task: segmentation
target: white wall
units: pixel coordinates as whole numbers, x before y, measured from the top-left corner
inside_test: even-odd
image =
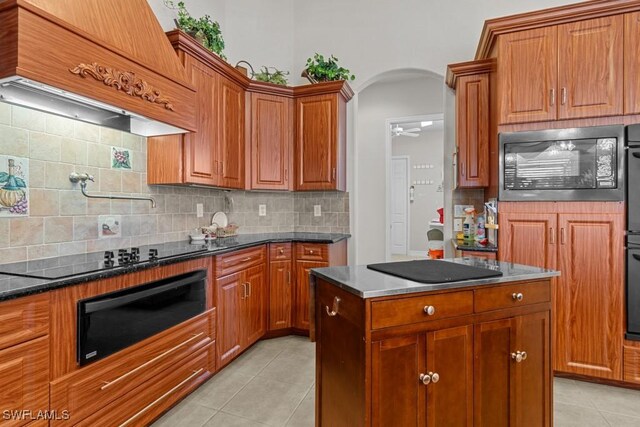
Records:
[[[429,180],[435,183],[431,185],[414,184],[414,201],[409,204],[409,251],[426,253],[428,242],[426,235],[429,228],[429,220],[438,218],[437,209],[443,207],[443,191],[437,191],[441,181],[443,162],[443,130],[424,128],[419,137],[398,136],[392,139],[392,156],[409,156],[409,187],[416,181]],[[435,166],[430,169],[414,168],[415,165],[423,165],[428,164]]]
[[[378,82],[364,89],[358,96],[357,123],[357,136],[354,152],[354,164],[349,165],[355,172],[352,199],[354,206],[353,224],[352,228],[355,253],[354,263],[362,264],[385,261],[386,233],[385,213],[387,208],[386,199],[386,132],[385,123],[387,119],[438,113],[442,112],[442,80],[424,74],[420,76],[406,77],[398,81]]]

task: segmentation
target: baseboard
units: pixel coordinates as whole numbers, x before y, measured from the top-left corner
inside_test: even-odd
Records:
[[[636,390],[640,390],[640,384],[625,381],[609,379],[598,378],[577,374],[562,372],[558,371],[554,371],[553,376],[561,378],[570,379],[588,382],[624,388]]]

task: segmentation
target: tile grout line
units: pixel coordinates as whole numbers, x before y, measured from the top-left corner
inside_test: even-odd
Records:
[[[313,388],[314,388],[315,382],[309,387],[309,388],[301,400],[296,407],[292,412],[285,422],[284,425],[286,427],[289,422],[295,413],[305,400]],[[315,410],[314,413],[315,415]]]

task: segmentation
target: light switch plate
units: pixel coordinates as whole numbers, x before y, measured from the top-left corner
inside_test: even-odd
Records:
[[[454,221],[454,232],[463,231],[463,226],[462,228],[463,222],[464,221],[460,218],[455,218]]]
[[[202,203],[198,203],[196,206],[197,210],[197,216],[198,218],[202,218],[204,216],[203,205]]]
[[[266,204],[260,204],[259,207],[259,216],[265,216],[267,215],[266,210]]]
[[[321,215],[321,205],[314,205],[314,217],[320,217]]]

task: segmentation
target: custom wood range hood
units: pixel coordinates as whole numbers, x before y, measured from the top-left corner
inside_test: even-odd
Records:
[[[146,136],[182,133],[196,130],[193,100],[196,91],[188,81],[185,71],[146,0],[0,0],[0,101],[23,106]]]

